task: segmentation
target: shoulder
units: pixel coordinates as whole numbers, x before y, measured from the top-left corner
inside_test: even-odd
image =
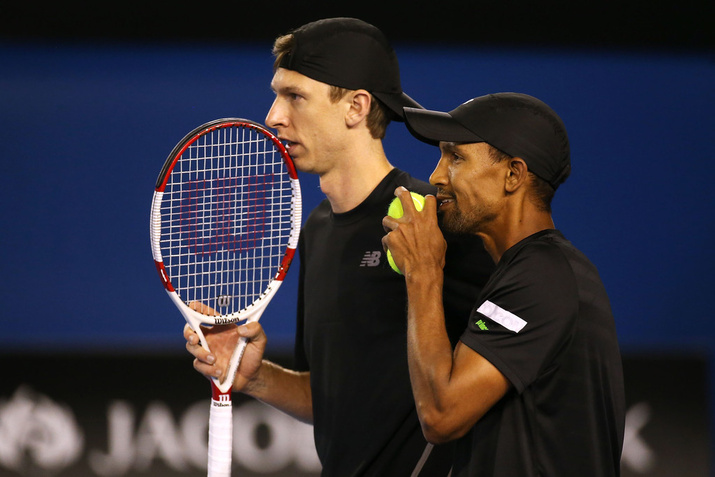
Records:
[[[329,201],[327,199],[323,199],[314,209],[313,208],[306,219],[301,232],[302,233],[307,230],[309,230],[318,226],[322,223],[329,219],[331,213],[331,209]]]
[[[578,281],[570,260],[567,246],[568,242],[559,233],[555,236],[548,232],[539,234],[528,238],[513,247],[504,254],[494,274],[496,278],[495,286],[503,293],[517,297],[517,302],[539,304],[540,308],[560,309],[565,308],[572,309],[578,298],[577,285]]]
[[[513,247],[503,257],[509,266],[514,266],[527,267],[539,272],[544,272],[548,269],[567,273],[570,268],[567,252],[567,247],[571,244],[555,231],[544,231],[528,238],[520,242]]]
[[[393,178],[394,187],[402,186],[411,191],[416,192],[422,195],[435,194],[436,188],[425,181],[415,178],[408,173],[399,169],[395,169],[395,172]]]

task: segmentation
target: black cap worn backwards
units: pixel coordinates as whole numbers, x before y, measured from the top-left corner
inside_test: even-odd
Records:
[[[281,59],[279,67],[295,71],[315,80],[331,85],[353,90],[365,89],[386,105],[394,115],[393,120],[404,121],[403,107],[421,108],[421,106],[402,91],[398,61],[395,53],[382,32],[372,25],[354,18],[331,18],[316,21],[305,25],[293,31],[294,43],[291,52]]]
[[[436,145],[441,141],[463,143],[485,142],[511,156],[522,158],[526,163],[530,171],[547,182],[555,189],[566,180],[571,171],[569,142],[565,127],[561,119],[547,104],[529,95],[517,93],[496,93],[475,98],[464,103],[449,113],[409,108],[405,109],[405,121],[411,133],[421,141]]]

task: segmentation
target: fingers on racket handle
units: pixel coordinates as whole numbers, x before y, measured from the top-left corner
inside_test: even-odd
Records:
[[[223,382],[213,377],[213,384],[220,392],[225,393],[230,392],[242,357],[246,348],[248,342],[246,338],[241,337],[229,361],[226,377]]]
[[[247,345],[248,341],[244,336],[239,339],[235,353],[236,357],[235,360],[235,366],[233,370],[232,369],[234,376],[239,366]]]
[[[231,473],[232,453],[232,405],[230,393],[218,393],[214,390],[214,395],[211,401],[209,424],[208,461],[208,477],[230,477]]]

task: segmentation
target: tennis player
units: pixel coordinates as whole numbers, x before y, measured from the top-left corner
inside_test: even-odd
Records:
[[[399,267],[404,271],[408,290],[408,334],[409,366],[413,391],[424,435],[431,443],[457,442],[454,476],[526,477],[547,476],[618,476],[623,439],[625,407],[621,357],[608,297],[595,266],[554,227],[551,211],[552,196],[571,171],[569,143],[563,121],[544,102],[524,94],[500,93],[474,98],[448,113],[406,108],[406,122],[414,137],[439,146],[442,155],[429,181],[438,188],[437,197],[428,197],[422,213],[416,212],[403,188],[396,191],[406,208],[404,221],[385,217],[385,242]],[[454,352],[444,329],[442,290],[445,243],[435,217],[437,208],[443,219],[443,229],[480,236],[497,267],[472,310],[467,325]]]
[[[402,91],[397,56],[382,33],[372,25],[351,18],[333,18],[310,23],[276,40],[274,74],[271,85],[276,97],[265,121],[286,144],[299,171],[317,174],[326,199],[307,217],[299,242],[300,265],[295,367],[293,371],[263,359],[266,337],[259,323],[238,327],[216,327],[205,332],[213,355],[207,355],[188,326],[185,330],[188,350],[195,356],[195,369],[208,376],[219,377],[235,345],[237,333],[250,339],[233,385],[239,390],[314,426],[315,443],[325,476],[447,476],[452,463],[452,446],[429,446],[421,432],[410,386],[407,358],[406,281],[389,267],[381,243],[384,232],[381,221],[398,185],[422,194],[434,193],[435,188],[390,165],[381,144],[390,120],[403,121],[403,108],[420,106]],[[470,309],[494,266],[477,237],[450,238],[450,253],[460,259],[450,260],[445,272],[446,325],[456,343]]]

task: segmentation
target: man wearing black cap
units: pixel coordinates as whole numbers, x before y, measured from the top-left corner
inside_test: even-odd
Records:
[[[433,444],[457,440],[454,476],[618,476],[624,429],[624,388],[620,353],[608,297],[594,265],[555,229],[551,214],[551,200],[555,191],[570,173],[570,152],[566,130],[559,116],[542,101],[524,94],[500,93],[474,98],[448,113],[406,108],[406,122],[412,134],[422,141],[440,146],[441,157],[429,181],[438,188],[437,197],[428,197],[422,212],[417,212],[403,189],[396,189],[406,213],[400,220],[385,217],[383,223],[388,233],[383,240],[406,277],[408,296],[408,360],[413,391],[424,434]],[[444,316],[441,297],[445,244],[436,220],[440,213],[443,229],[479,235],[497,267],[472,310],[469,322],[453,352],[444,330]]]
[[[262,359],[266,338],[259,323],[204,332],[216,357],[209,358],[188,326],[185,330],[189,351],[196,356],[195,369],[214,377],[228,360],[237,332],[250,339],[233,387],[314,426],[316,446],[325,476],[446,476],[452,464],[452,446],[429,446],[421,432],[411,391],[407,361],[405,279],[391,270],[382,249],[382,219],[398,185],[422,194],[434,193],[434,188],[391,166],[381,144],[390,120],[403,121],[403,108],[420,106],[402,91],[397,57],[378,28],[356,19],[336,18],[309,23],[274,42],[275,66],[271,86],[276,96],[265,123],[276,130],[300,171],[317,174],[326,199],[307,217],[299,242],[300,266],[295,372]],[[451,252],[460,256],[446,272],[445,301],[457,323],[448,320],[455,341],[466,323],[466,314],[494,266],[474,236],[470,242],[450,238]],[[460,271],[471,280],[459,281]],[[222,338],[229,343],[222,349]]]

